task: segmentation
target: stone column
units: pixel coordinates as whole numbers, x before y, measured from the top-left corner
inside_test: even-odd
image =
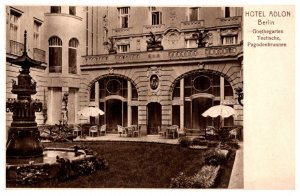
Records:
[[[79,111],[78,108],[79,108],[78,105],[79,104],[78,99],[79,101],[78,96],[79,90],[78,88],[75,92],[74,98],[75,100],[74,99],[75,105],[75,109],[74,107],[75,115],[75,124],[77,124],[79,120],[78,121],[78,116],[77,112]]]
[[[53,97],[54,99],[53,94],[53,88],[50,88],[48,92],[50,94],[48,94],[50,99],[48,107],[48,111],[46,112],[48,112],[47,117],[48,115],[48,124],[53,124],[53,119],[52,117],[53,113],[52,115]]]
[[[221,103],[225,98],[225,92],[224,81],[224,77],[220,77],[220,97]]]
[[[225,90],[224,81],[224,77],[220,77],[220,103],[221,105],[224,100],[225,98]],[[221,127],[222,126],[224,126],[224,119],[222,119]]]
[[[95,83],[95,108],[99,108],[99,96],[100,98],[99,94],[100,96],[99,87],[99,83],[97,80]],[[95,117],[95,120],[96,124],[99,124],[99,115]]]
[[[180,80],[180,129],[183,130],[184,128],[184,78]]]
[[[132,89],[131,82],[129,81],[127,81],[128,95],[128,104],[127,109],[128,107],[127,116],[127,121],[128,119],[127,125],[128,127],[131,126],[132,122],[132,109],[131,105],[132,97]]]

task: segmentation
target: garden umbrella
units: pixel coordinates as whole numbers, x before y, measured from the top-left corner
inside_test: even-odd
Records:
[[[202,116],[206,117],[210,117],[215,118],[219,116],[220,116],[222,120],[221,119],[220,126],[223,119],[231,116],[237,116],[237,113],[235,109],[229,106],[223,105],[215,105],[217,106],[213,106],[207,110],[203,113],[202,112]]]
[[[203,113],[202,112],[202,116],[207,117],[209,116],[210,117],[214,118],[220,116],[221,118],[225,118],[229,117],[233,115],[234,116],[238,115],[237,114],[235,109],[229,106],[223,105],[216,105],[218,106],[213,106],[207,110]]]
[[[86,117],[90,117],[90,116],[94,117],[99,115],[103,115],[104,113],[103,111],[98,108],[94,107],[86,107],[76,113],[79,115],[81,115]]]

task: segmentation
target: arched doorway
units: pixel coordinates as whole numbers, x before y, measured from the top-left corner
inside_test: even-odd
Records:
[[[147,105],[147,134],[158,134],[158,133],[161,128],[162,121],[161,117],[162,115],[161,104],[156,102],[152,102]]]
[[[106,124],[107,132],[117,133],[117,124],[126,127],[134,124],[137,125],[138,121],[138,108],[136,102],[138,99],[138,95],[137,90],[134,84],[127,78],[125,76],[115,75],[111,75],[107,75],[100,78],[91,86],[90,93],[90,103],[95,105],[105,112],[105,114],[97,119],[95,119],[95,124],[101,125]]]
[[[174,124],[180,125],[181,128],[196,129],[204,129],[208,126],[219,126],[221,122],[219,118],[209,118],[211,117],[204,118],[201,114],[211,107],[216,105],[225,104],[233,107],[234,99],[233,88],[224,76],[220,74],[216,74],[215,72],[192,72],[181,77],[176,80],[172,89],[172,123]],[[227,126],[231,126],[235,123],[233,117],[229,117],[222,121],[222,125]]]
[[[208,109],[213,105],[213,100],[212,98],[204,97],[199,97],[192,100],[192,106],[191,110],[190,110],[192,114],[191,113],[192,119],[191,117],[192,122],[191,122],[193,130],[194,129],[205,129],[206,127],[206,125],[210,125],[212,123],[207,121],[211,120],[210,118],[206,118],[201,115],[204,112]]]
[[[106,122],[108,131],[116,132],[117,128],[117,125],[123,125],[123,113],[122,109],[123,109],[122,105],[123,105],[122,101],[117,99],[110,99],[106,101],[106,108],[109,108],[107,109],[106,110],[105,120],[107,123]],[[125,113],[126,115],[126,112]]]

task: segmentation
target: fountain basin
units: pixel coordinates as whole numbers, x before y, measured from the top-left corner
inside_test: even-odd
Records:
[[[7,182],[13,182],[17,183],[26,184],[36,183],[40,181],[48,180],[53,179],[64,180],[68,179],[72,177],[76,177],[81,175],[90,174],[94,172],[98,169],[105,169],[105,160],[97,158],[95,154],[86,153],[86,151],[82,150],[77,150],[75,153],[74,148],[44,148],[43,156],[39,157],[19,159],[13,159],[7,158],[6,162],[6,178]]]

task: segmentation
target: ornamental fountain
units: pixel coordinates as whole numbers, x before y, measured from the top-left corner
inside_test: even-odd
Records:
[[[35,112],[41,112],[43,108],[42,107],[42,103],[38,100],[31,99],[31,95],[37,94],[36,87],[36,83],[29,74],[30,67],[38,67],[41,63],[30,58],[27,54],[26,43],[27,35],[25,30],[24,39],[24,48],[23,55],[16,59],[11,61],[11,63],[21,66],[20,74],[18,76],[18,81],[13,80],[12,91],[13,94],[17,94],[17,99],[9,99],[6,103],[6,111],[14,112],[12,117],[13,121],[9,130],[7,145],[6,150],[6,156],[9,158],[16,158],[37,157],[43,155],[43,149],[42,144],[39,137],[40,134],[38,130],[37,124],[35,121]]]
[[[32,59],[28,56],[26,46],[27,34],[25,30],[24,37],[24,50],[22,56],[10,61],[10,63],[21,66],[20,74],[17,77],[17,81],[12,80],[12,93],[17,95],[17,99],[9,98],[6,103],[6,112],[12,112],[12,122],[8,134],[8,138],[6,146],[6,181],[9,186],[13,187],[17,184],[29,184],[41,182],[45,180],[55,179],[64,180],[69,178],[92,173],[97,169],[105,169],[107,164],[105,159],[97,157],[95,153],[88,148],[75,145],[70,148],[43,148],[40,137],[40,133],[37,126],[35,112],[39,112],[43,111],[43,104],[37,99],[32,99],[31,96],[37,93],[36,89],[37,87],[36,83],[29,74],[31,67],[39,67],[42,63]],[[64,97],[66,116],[67,119],[67,93]]]

